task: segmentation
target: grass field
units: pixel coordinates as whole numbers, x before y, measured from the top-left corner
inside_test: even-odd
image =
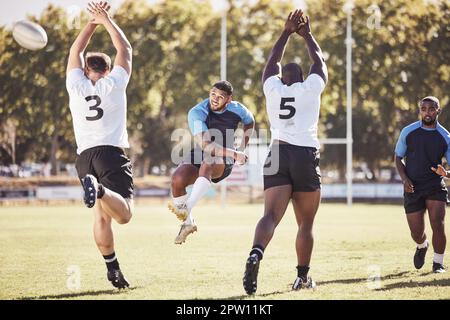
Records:
[[[195,212],[199,230],[182,246],[173,245],[173,240],[179,229],[178,222],[160,202],[155,205],[138,205],[132,221],[127,225],[115,225],[117,254],[123,271],[132,284],[132,289],[120,292],[113,289],[107,281],[104,263],[95,246],[92,235],[92,212],[81,205],[42,207],[0,207],[0,299],[7,299],[386,299],[450,299],[450,272],[443,274],[431,274],[432,250],[429,250],[424,268],[419,271],[415,270],[412,263],[414,248],[401,206],[375,205],[355,205],[351,208],[341,204],[321,204],[315,226],[315,245],[310,272],[319,287],[313,291],[291,291],[290,287],[296,275],[296,261],[294,245],[296,226],[291,205],[280,224],[260,266],[258,293],[248,298],[241,287],[245,261],[252,243],[254,228],[262,212],[262,205],[229,205],[225,210],[212,204],[200,203]],[[81,278],[79,290],[72,291],[67,286],[69,265],[80,267]],[[378,269],[381,279],[379,285],[366,279]]]

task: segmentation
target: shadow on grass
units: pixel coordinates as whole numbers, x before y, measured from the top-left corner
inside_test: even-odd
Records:
[[[228,300],[241,300],[250,299],[254,297],[267,297],[272,295],[276,295],[288,293],[292,291],[292,290],[288,289],[290,290],[278,291],[276,291],[262,294],[258,294],[250,295],[245,294],[236,296],[233,296],[221,298],[207,298],[205,299],[209,299]]]
[[[437,286],[442,287],[446,286],[450,286],[450,279],[446,278],[448,279],[436,279],[428,281],[418,281],[420,282],[413,281],[401,282],[385,285],[381,288],[375,290],[377,291],[385,291],[393,289],[408,288],[417,288],[422,287]]]
[[[128,292],[129,291],[137,289],[139,287],[131,287],[133,288],[123,289],[122,290],[116,289],[103,290],[91,291],[77,292],[60,294],[56,295],[48,295],[36,296],[24,297],[17,299],[20,300],[33,300],[56,299],[64,299],[82,297],[87,297],[91,296],[93,297],[103,295],[111,295],[111,296]]]
[[[254,297],[267,297],[279,295],[289,293],[293,290],[290,288],[291,284],[288,284],[289,289],[276,291],[267,293],[252,295],[246,295],[246,294],[235,296],[220,298],[205,298],[210,299],[215,300],[213,299],[228,300],[243,300],[248,299]],[[363,283],[367,282],[368,278],[355,278],[353,279],[342,279],[326,281],[317,282],[318,286],[329,284],[349,284],[362,282]],[[408,271],[407,271],[386,275],[380,278],[384,280],[400,278],[412,274]],[[446,281],[450,282],[450,278]]]
[[[353,279],[341,279],[326,281],[321,281],[317,282],[317,285],[336,284],[349,284],[361,282],[367,282],[369,278],[355,278]],[[399,273],[386,275],[382,277],[381,276],[381,280],[385,280],[392,279],[400,278],[405,276],[411,274],[409,271],[405,271]]]

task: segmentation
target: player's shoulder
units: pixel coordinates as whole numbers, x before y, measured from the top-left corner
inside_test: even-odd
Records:
[[[263,86],[263,90],[266,91],[264,92],[269,91],[274,88],[277,87],[283,86],[283,84],[280,77],[278,75],[274,75],[269,77],[264,81]]]
[[[79,68],[73,68],[69,70],[68,70],[66,74],[66,81],[68,82],[72,82],[83,81],[83,80],[87,81],[89,80],[84,73],[83,69]]]
[[[208,107],[209,99],[204,99],[191,108],[188,113],[190,117],[191,116],[194,116],[207,115],[209,111],[208,112]]]
[[[239,110],[246,109],[246,108],[244,104],[238,101],[234,101],[234,100],[227,105],[227,109],[231,111],[232,110]]]
[[[450,143],[450,132],[438,122],[437,125],[437,131],[443,136],[447,143]]]
[[[401,134],[405,136],[418,129],[421,128],[422,124],[420,120],[412,123],[411,123],[403,128],[401,132]]]

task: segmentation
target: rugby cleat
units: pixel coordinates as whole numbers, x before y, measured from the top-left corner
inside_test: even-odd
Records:
[[[98,183],[96,178],[92,175],[88,174],[82,180],[82,184],[84,191],[84,195],[83,199],[85,204],[88,208],[92,208],[95,204],[97,197]]]
[[[306,279],[302,277],[297,277],[293,284],[292,288],[293,290],[308,289],[312,289],[316,288],[316,284],[309,275],[308,275]]]
[[[187,218],[189,213],[187,207],[185,203],[178,205],[176,205],[171,202],[168,205],[169,210],[175,214],[180,221],[184,222]]]
[[[425,256],[428,249],[428,246],[424,248],[416,248],[416,251],[414,255],[414,265],[416,269],[421,269],[425,262]]]
[[[260,261],[256,255],[253,255],[249,256],[246,262],[246,266],[244,275],[243,280],[243,285],[245,292],[249,295],[256,293],[257,287],[257,278],[259,269],[259,265]]]
[[[194,224],[182,224],[179,232],[174,242],[176,244],[181,244],[185,242],[188,235],[197,231],[197,226]]]
[[[123,275],[121,271],[122,270],[116,269],[107,272],[107,279],[111,282],[114,287],[121,289],[127,288],[130,286],[129,283]]]
[[[441,264],[439,263],[433,262],[433,268],[432,266],[433,273],[444,273],[446,272],[446,268]]]

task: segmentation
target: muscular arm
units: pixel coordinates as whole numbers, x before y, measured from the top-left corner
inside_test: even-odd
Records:
[[[291,34],[295,32],[298,28],[299,23],[302,15],[303,14],[301,10],[296,10],[290,13],[285,23],[284,29],[279,38],[274,45],[270,54],[263,73],[262,80],[263,84],[270,77],[276,75],[280,73],[279,64],[281,62],[287,42]]]
[[[108,19],[104,25],[110,36],[117,53],[115,58],[114,65],[118,65],[122,67],[126,70],[128,74],[131,74],[132,54],[132,49],[131,45],[123,32],[117,24],[112,20]]]
[[[297,31],[297,32],[305,41],[307,45],[309,55],[313,63],[310,69],[310,74],[314,73],[319,75],[323,79],[325,83],[327,83],[328,77],[328,73],[322,51],[319,45],[313,36],[311,32],[309,17],[307,15],[305,20],[302,17],[302,20]]]
[[[83,54],[97,26],[96,24],[89,22],[82,30],[70,48],[68,62],[66,71],[67,73],[71,70],[77,68],[83,68]]]
[[[310,69],[310,74],[314,73],[319,75],[323,79],[325,83],[327,83],[328,77],[328,73],[322,51],[319,45],[311,33],[310,33],[304,37],[307,44],[309,55],[313,63]]]
[[[238,149],[239,151],[243,151],[245,150],[254,131],[255,124],[253,121],[252,123],[245,125],[244,126],[244,135],[241,142],[240,146]]]
[[[89,3],[88,10],[92,15],[95,22],[103,25],[109,34],[117,53],[115,58],[114,65],[118,65],[122,67],[126,70],[128,74],[131,74],[132,48],[128,40],[123,32],[119,26],[112,20],[107,11],[105,7],[99,4],[93,4]]]
[[[279,63],[281,62],[287,42],[289,38],[290,34],[284,29],[279,38],[272,49],[264,70],[262,80],[262,84],[270,77],[276,75],[280,73]]]
[[[404,185],[404,188],[405,192],[409,192],[410,193],[414,192],[414,186],[412,182],[408,176],[406,172],[406,168],[401,158],[396,155],[395,156],[395,165]]]

